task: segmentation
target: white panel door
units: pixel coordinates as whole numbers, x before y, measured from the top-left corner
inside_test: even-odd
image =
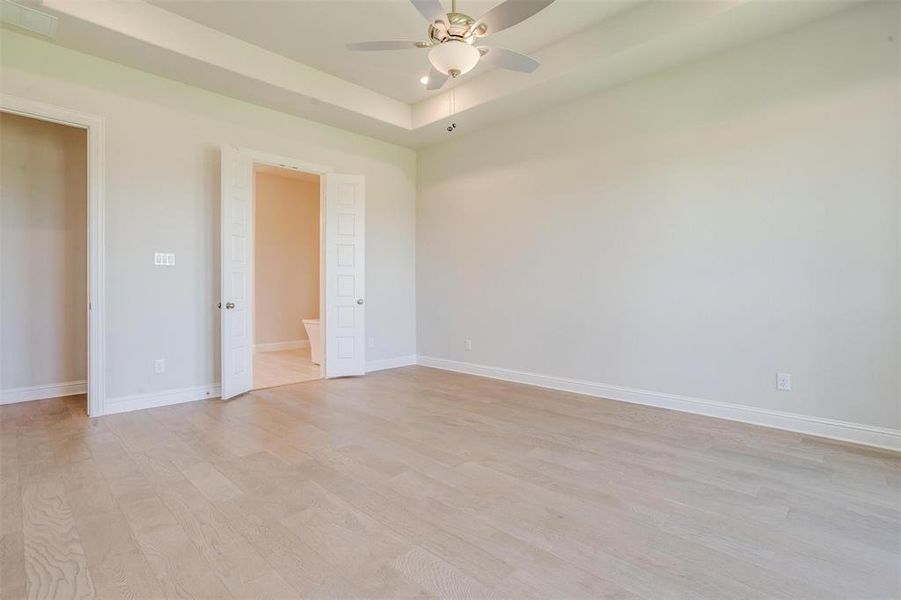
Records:
[[[221,146],[221,303],[220,307],[221,329],[221,398],[227,399],[249,391],[252,387],[251,294],[251,259],[250,255],[253,163],[251,158],[234,147]]]
[[[334,174],[325,174],[325,231],[324,298],[325,334],[323,338],[325,358],[325,376],[329,378],[352,375],[363,375],[365,371],[365,182],[364,176]]]

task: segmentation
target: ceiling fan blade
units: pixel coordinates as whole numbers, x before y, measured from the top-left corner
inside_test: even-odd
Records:
[[[371,42],[363,42],[347,44],[346,49],[353,51],[373,51],[396,50],[401,50],[423,48],[431,46],[431,44],[427,42],[399,41],[373,41]]]
[[[477,47],[482,56],[481,61],[493,66],[526,73],[530,73],[537,69],[540,63],[532,57],[507,49],[494,47],[484,47]]]
[[[426,90],[436,90],[441,88],[446,82],[449,76],[432,67],[428,77],[428,82],[426,86]]]
[[[446,22],[447,18],[446,13],[440,1],[441,0],[410,0],[414,6],[430,23],[434,23],[437,21]]]
[[[484,24],[487,28],[486,35],[493,34],[515,25],[532,16],[551,4],[555,0],[506,0],[485,13],[478,19],[472,29],[476,28],[480,24]]]

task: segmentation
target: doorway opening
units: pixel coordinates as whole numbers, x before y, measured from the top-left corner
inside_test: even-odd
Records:
[[[3,282],[0,321],[2,404],[70,396],[69,409],[86,416],[88,410],[88,340],[89,322],[88,229],[88,131],[84,128],[0,110],[0,178],[3,182],[0,198],[0,278]]]
[[[320,329],[320,264],[321,260],[320,215],[321,182],[318,174],[255,162],[253,186],[253,376],[253,390],[304,382],[319,379],[323,362]]]
[[[253,150],[222,145],[220,213],[221,218],[220,301],[220,340],[221,398],[226,400],[254,390],[253,374],[254,318],[254,196],[255,166],[267,166],[315,175],[319,178],[319,341],[311,345],[320,349],[320,377],[325,378],[365,375],[365,178],[360,175],[334,173],[330,167]],[[305,326],[303,331],[309,341],[311,336]]]

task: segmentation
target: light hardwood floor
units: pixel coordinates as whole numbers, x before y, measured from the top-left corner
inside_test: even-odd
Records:
[[[0,407],[2,502],[0,593],[1,598],[404,598],[898,598],[901,506],[901,458],[894,454],[740,424],[410,366],[351,379],[312,382],[254,392],[230,401],[211,400],[88,420],[79,397]]]
[[[311,361],[309,348],[255,353],[253,357],[253,389],[260,389],[315,380],[320,378],[320,367]]]

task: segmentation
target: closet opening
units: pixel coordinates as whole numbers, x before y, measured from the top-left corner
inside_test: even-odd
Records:
[[[68,408],[74,414],[87,415],[89,326],[88,225],[88,134],[87,129],[0,110],[0,241],[0,277],[2,292],[0,300],[0,384],[3,404],[69,396]]]

